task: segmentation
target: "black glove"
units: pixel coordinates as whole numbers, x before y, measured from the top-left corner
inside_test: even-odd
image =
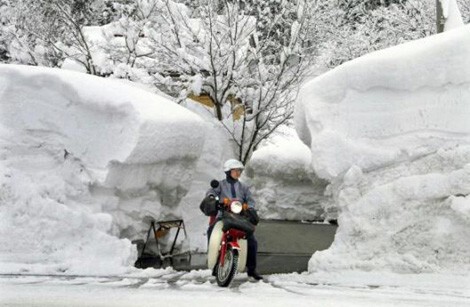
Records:
[[[244,212],[246,212],[246,216],[248,217],[249,222],[256,226],[259,223],[260,219],[258,215],[256,210],[253,208],[249,208]]]
[[[207,216],[212,216],[217,214],[219,208],[219,204],[215,197],[212,195],[208,195],[208,196],[204,198],[199,207],[200,207],[200,210]]]

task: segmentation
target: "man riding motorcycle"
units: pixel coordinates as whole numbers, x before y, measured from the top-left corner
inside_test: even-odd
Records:
[[[224,171],[227,179],[221,180],[217,188],[212,188],[207,191],[206,197],[212,196],[217,197],[222,200],[226,198],[231,199],[237,199],[249,206],[247,211],[250,216],[250,221],[255,225],[258,223],[259,219],[254,208],[255,206],[255,202],[248,187],[239,181],[239,179],[244,168],[244,165],[239,161],[235,159],[229,159],[224,164]],[[260,280],[264,278],[256,272],[256,267],[257,249],[258,245],[257,241],[253,234],[247,235],[248,250],[246,267],[248,276],[253,278],[256,280]],[[216,215],[210,216],[209,227],[207,231],[208,239],[210,237],[212,230],[218,218],[220,218],[220,212]]]

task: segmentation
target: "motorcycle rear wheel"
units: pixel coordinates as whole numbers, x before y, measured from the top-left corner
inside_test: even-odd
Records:
[[[216,276],[217,284],[221,287],[225,287],[229,286],[235,275],[237,271],[238,263],[238,250],[233,249],[229,247],[226,252],[224,261],[224,265],[222,267],[218,262],[217,267],[217,272]]]

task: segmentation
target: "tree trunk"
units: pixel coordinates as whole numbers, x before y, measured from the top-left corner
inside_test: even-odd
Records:
[[[223,118],[222,117],[221,105],[215,101],[214,106],[216,109],[216,115],[218,120],[221,121],[222,121]]]
[[[442,33],[444,30],[445,23],[446,19],[443,14],[443,9],[441,0],[436,0],[436,19],[437,33]]]

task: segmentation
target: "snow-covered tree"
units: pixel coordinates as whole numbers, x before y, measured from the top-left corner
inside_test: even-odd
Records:
[[[330,1],[322,0],[322,10],[324,14],[319,21],[326,35],[322,40],[322,45],[317,63],[318,67],[323,67],[327,69],[335,67],[345,62],[376,50],[385,48],[409,41],[425,37],[435,33],[435,5],[434,0],[410,0],[378,1],[366,0]]]
[[[108,50],[110,61],[114,66],[112,74],[153,85],[179,99],[185,99],[190,95],[205,95],[213,103],[215,116],[223,123],[237,145],[239,159],[246,162],[254,149],[278,127],[290,119],[297,88],[302,79],[304,71],[311,58],[309,49],[312,45],[307,34],[307,25],[311,20],[309,12],[310,7],[305,1],[276,1],[265,4],[260,0],[244,1],[221,0],[217,1],[205,0],[193,1],[190,6],[168,0],[138,0],[129,14],[107,28]]]
[[[458,0],[458,6],[462,15],[462,17],[464,24],[466,24],[470,22],[470,2],[468,1],[464,1],[460,0],[459,2]]]
[[[159,60],[156,55],[153,43],[153,39],[149,38],[150,32],[152,28],[159,28],[161,17],[162,3],[158,1],[149,1],[145,0],[131,1],[124,0],[119,2],[113,1],[113,14],[115,21],[107,25],[103,29],[104,39],[101,48],[107,56],[108,61],[101,62],[98,68],[101,73],[114,75],[112,77],[123,78],[142,83],[152,86],[156,86],[168,93],[172,92],[163,86],[159,86],[158,78],[155,74],[156,70],[153,68],[158,64]]]
[[[317,60],[317,68],[321,70],[330,69],[355,58],[376,50],[385,48],[409,41],[419,39],[436,33],[436,0],[330,0],[320,0],[320,9],[323,13],[313,26],[321,28],[323,35],[319,41],[321,42],[320,55]],[[452,0],[460,9],[464,22],[470,21],[470,2],[466,0]],[[448,4],[452,2],[444,1]]]
[[[178,63],[175,68],[179,74],[192,83],[192,87],[185,87],[182,92],[206,93],[214,103],[217,118],[222,121],[237,145],[239,159],[244,162],[248,160],[253,150],[277,128],[291,118],[296,89],[302,80],[304,70],[310,58],[307,51],[309,44],[306,31],[309,20],[308,7],[303,1],[283,1],[278,4],[272,3],[264,5],[259,1],[218,1],[215,6],[213,1],[200,1],[198,10],[192,12],[194,18],[188,19],[179,11],[172,10],[172,6],[167,6],[171,22],[169,31],[165,32],[161,40],[163,47],[159,52],[168,63]],[[223,114],[223,107],[230,108],[230,112]],[[240,120],[233,120],[236,114],[240,115]],[[178,20],[185,21],[179,25]]]
[[[5,62],[9,60],[8,46],[10,43],[9,35],[7,33],[9,32],[8,28],[10,27],[10,4],[9,0],[0,0],[0,62]]]
[[[12,57],[19,62],[38,65],[57,66],[66,58],[70,58],[80,63],[92,74],[96,74],[89,43],[85,36],[83,28],[91,23],[96,19],[97,5],[101,5],[102,1],[70,0],[18,0],[12,3],[11,14],[11,23],[15,26],[9,34],[14,37],[11,48]]]
[[[440,33],[463,25],[464,23],[456,0],[436,0],[436,18],[437,32]]]

